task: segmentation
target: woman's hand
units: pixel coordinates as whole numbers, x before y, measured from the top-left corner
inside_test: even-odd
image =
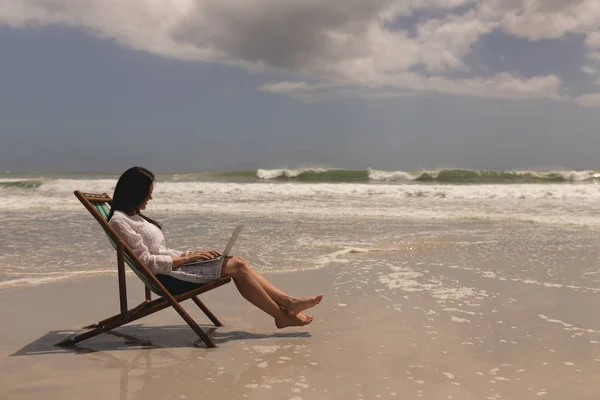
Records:
[[[218,251],[214,250],[198,250],[193,252],[192,251],[188,251],[182,254],[178,257],[173,257],[172,269],[177,269],[186,264],[200,260],[208,260],[212,259],[221,255]]]
[[[190,261],[188,262],[192,262],[200,260],[209,260],[217,257],[221,254],[215,250],[198,250],[196,251],[191,253],[188,257],[190,257]]]

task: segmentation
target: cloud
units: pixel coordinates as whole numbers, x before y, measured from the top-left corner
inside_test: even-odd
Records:
[[[466,69],[462,59],[469,53],[471,45],[477,41],[479,37],[491,31],[499,25],[495,22],[485,21],[478,19],[475,11],[471,11],[459,16],[452,15],[442,20],[431,19],[419,25],[417,29],[418,34],[416,40],[419,45],[418,50],[429,57],[422,59],[422,64],[426,66],[429,71],[443,71],[447,69]],[[438,57],[430,57],[436,55]]]
[[[587,34],[586,41],[587,46],[591,49],[600,49],[600,31],[593,31],[595,32],[590,32]]]
[[[600,93],[591,93],[593,94],[588,94],[580,96],[576,99],[576,103],[584,107],[591,108],[593,108],[600,107]]]
[[[259,89],[266,92],[273,93],[281,93],[285,94],[300,91],[305,91],[314,89],[314,87],[305,82],[300,82],[282,81],[279,82],[262,85]]]
[[[530,40],[559,38],[569,33],[586,33],[590,64],[594,64],[595,49],[600,47],[600,1],[594,0],[285,0],[89,0],[1,0],[0,5],[0,24],[22,27],[58,24],[81,28],[94,35],[111,39],[131,48],[167,57],[235,65],[249,70],[276,72],[291,78],[285,81],[263,85],[261,91],[280,94],[317,93],[355,93],[361,89],[367,97],[379,93],[392,97],[410,92],[420,92],[517,99],[560,98],[562,89],[560,76],[544,74],[524,77],[514,70],[481,76],[473,72],[468,60],[475,43],[494,30],[502,30],[508,34]],[[317,86],[301,85],[300,81],[315,81]],[[398,18],[413,21],[404,26]],[[418,17],[416,11],[430,12]],[[597,66],[588,64],[587,72]]]
[[[324,85],[285,81],[271,83],[260,86],[259,90],[270,93],[285,94],[306,101],[315,101],[320,97],[345,97],[344,94],[353,94],[349,97],[380,98],[415,96],[418,92],[460,95],[479,97],[492,97],[510,99],[560,99],[558,92],[561,85],[561,79],[553,75],[528,79],[519,78],[506,72],[486,79],[450,79],[442,77],[424,77],[414,73],[405,73],[394,76],[385,87],[371,88],[367,90],[363,90],[364,96],[360,96],[346,85]]]
[[[376,100],[389,99],[403,97],[413,97],[417,95],[415,92],[392,88],[366,88],[347,85],[323,84],[310,84],[306,82],[299,81],[295,82],[289,81],[280,81],[262,85],[257,89],[263,92],[277,94],[283,94],[300,101],[307,103],[311,103],[335,100],[336,99],[355,99]]]
[[[483,17],[500,20],[502,27],[507,33],[532,40],[549,39],[559,38],[568,33],[584,33],[596,30],[600,23],[600,2],[593,0],[489,0],[482,2],[480,9]]]
[[[403,1],[392,1],[388,2],[387,7],[382,11],[380,15],[384,20],[393,21],[396,17],[409,15],[418,10],[448,10],[460,7],[462,6],[474,4],[481,0],[405,0]]]
[[[597,75],[599,71],[595,68],[592,67],[588,65],[583,65],[581,69],[582,72],[589,75]]]

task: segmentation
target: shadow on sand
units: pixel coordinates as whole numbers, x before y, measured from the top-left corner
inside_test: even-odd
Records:
[[[187,325],[158,326],[148,326],[137,324],[118,328],[118,330],[109,331],[83,342],[85,345],[76,345],[60,347],[56,347],[55,344],[78,332],[75,331],[51,331],[15,352],[10,356],[19,356],[49,354],[53,354],[69,352],[81,354],[104,351],[177,348],[197,347],[206,349],[205,345]],[[266,334],[252,333],[244,331],[221,331],[213,326],[202,326],[205,331],[217,345],[240,340],[256,340],[272,338],[306,338],[311,336],[309,332],[297,332]]]

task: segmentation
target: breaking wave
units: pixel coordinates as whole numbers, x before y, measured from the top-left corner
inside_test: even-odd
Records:
[[[429,171],[387,171],[371,169],[362,170],[329,169],[323,168],[311,168],[307,169],[258,169],[255,176],[262,180],[313,182],[424,182],[455,184],[472,183],[552,183],[571,182],[600,181],[600,172],[591,170],[585,171],[551,171],[547,172],[525,171],[501,171],[454,169],[444,169]]]

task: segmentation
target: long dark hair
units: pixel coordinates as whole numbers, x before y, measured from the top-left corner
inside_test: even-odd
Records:
[[[137,166],[128,169],[121,175],[116,185],[113,196],[111,209],[106,221],[110,221],[115,211],[120,211],[128,214],[134,211],[135,213],[162,230],[161,225],[155,221],[141,213],[139,207],[149,195],[152,185],[155,180],[154,174],[148,170],[142,167]]]

